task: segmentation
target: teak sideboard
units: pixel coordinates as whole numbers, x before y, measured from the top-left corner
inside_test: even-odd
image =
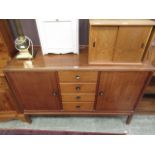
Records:
[[[79,55],[74,54],[56,55],[51,54],[49,55],[42,55],[40,48],[36,48],[37,54],[33,60],[17,60],[13,58],[9,61],[3,71],[8,85],[8,88],[14,101],[13,105],[19,119],[30,122],[29,116],[34,115],[61,115],[66,116],[70,115],[85,116],[127,116],[127,124],[131,121],[132,116],[141,103],[141,100],[154,73],[155,69],[153,65],[154,57],[152,57],[154,49],[154,42],[155,38],[154,28],[155,22],[151,20],[123,20],[106,20],[90,20],[90,26],[89,47],[81,49]],[[140,30],[136,29],[140,26]],[[134,33],[131,33],[133,29]]]
[[[142,96],[144,89],[148,82],[152,74],[153,66],[146,64],[134,66],[110,66],[105,66],[88,65],[88,50],[84,49],[80,51],[80,55],[67,54],[65,55],[51,55],[43,56],[39,51],[34,60],[30,61],[26,60],[18,60],[14,59],[10,61],[4,71],[6,77],[13,94],[16,99],[17,106],[19,111],[27,116],[32,115],[98,115],[124,115],[129,116],[127,121],[128,123],[139,101]]]

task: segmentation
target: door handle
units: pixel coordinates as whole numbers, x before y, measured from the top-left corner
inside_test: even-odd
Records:
[[[76,107],[78,110],[81,106],[80,105],[76,105]]]
[[[143,42],[141,45],[141,48],[144,48],[145,44]]]
[[[58,94],[55,90],[53,93],[53,96],[58,96]]]
[[[99,96],[103,96],[104,94],[103,90],[102,92],[101,90],[99,93]]]
[[[94,40],[93,45],[94,48],[96,46],[96,42]]]

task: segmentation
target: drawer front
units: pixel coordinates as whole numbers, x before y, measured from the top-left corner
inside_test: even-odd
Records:
[[[93,106],[95,104],[92,102],[63,102],[63,110],[66,111],[92,111],[93,110]]]
[[[61,93],[95,93],[96,88],[96,84],[94,83],[88,83],[90,84],[86,83],[83,84],[79,83],[81,84],[71,83],[60,83]]]
[[[67,93],[69,94],[62,94],[62,101],[67,102],[65,101],[78,102],[84,101],[91,102],[89,101],[94,102],[95,98],[95,93],[88,94],[86,93],[77,93],[73,94]]]
[[[3,89],[7,89],[8,87],[7,82],[5,78],[6,77],[0,77],[0,89],[2,90]]]
[[[95,82],[96,84],[97,80],[98,72],[92,71],[59,71],[59,78],[60,82]]]

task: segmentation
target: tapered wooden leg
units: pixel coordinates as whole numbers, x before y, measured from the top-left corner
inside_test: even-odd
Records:
[[[132,119],[133,115],[130,115],[127,117],[126,124],[130,124],[130,123]]]
[[[32,121],[29,115],[19,114],[18,115],[18,119],[24,122],[26,122],[30,124],[31,122],[32,124]]]

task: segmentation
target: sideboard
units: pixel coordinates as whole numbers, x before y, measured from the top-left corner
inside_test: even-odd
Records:
[[[47,55],[43,55],[40,47],[35,47],[36,55],[33,60],[18,60],[13,57],[9,60],[3,71],[3,73],[7,87],[9,93],[13,102],[12,107],[16,117],[24,121],[31,122],[31,116],[42,115],[52,115],[67,116],[71,115],[82,116],[127,116],[126,124],[129,124],[134,113],[141,112],[150,111],[155,108],[153,103],[145,104],[143,98],[148,90],[151,82],[154,76],[155,69],[154,65],[155,58],[154,54],[155,48],[155,30],[154,28],[155,22],[151,20],[90,20],[89,41],[89,45],[80,49],[79,55],[73,54],[57,55],[51,54]]]
[[[19,111],[27,117],[33,115],[79,115],[81,116],[86,115],[92,116],[117,115],[128,116],[127,123],[129,123],[137,105],[143,94],[144,90],[150,79],[153,73],[154,68],[151,64],[146,62],[142,65],[125,65],[127,66],[119,65],[100,65],[100,66],[88,64],[88,49],[86,48],[81,50],[79,55],[72,54],[60,55],[49,55],[43,56],[39,49],[34,60],[20,60],[12,59],[7,65],[4,70],[4,72],[11,90],[16,99],[16,103]]]

